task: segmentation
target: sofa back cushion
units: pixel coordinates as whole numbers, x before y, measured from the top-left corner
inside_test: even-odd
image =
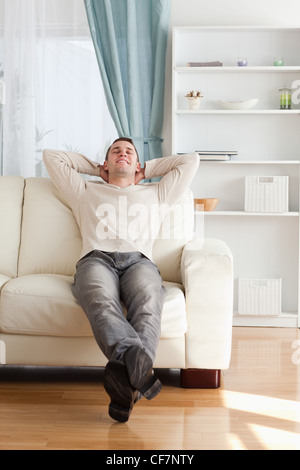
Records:
[[[43,273],[69,275],[73,275],[75,271],[76,263],[80,257],[82,243],[79,229],[72,212],[68,205],[64,202],[50,179],[44,178],[27,178],[25,186],[22,231],[19,262],[19,275]]]
[[[22,213],[24,182],[24,178],[17,176],[1,176],[0,179],[0,274],[13,278],[17,275],[17,270],[20,240]]]
[[[166,281],[181,283],[181,259],[183,247],[193,237],[194,221],[194,211],[193,196],[191,191],[187,191],[177,204],[172,207],[170,211],[164,219],[160,230],[160,234],[154,244],[153,251],[153,257],[161,273],[163,279]]]
[[[69,275],[73,275],[76,268],[76,263],[80,258],[82,242],[78,226],[70,208],[62,199],[51,180],[44,178],[28,178],[26,182],[23,214],[22,237],[19,262],[19,275],[43,273]],[[189,190],[179,203],[172,208],[163,221],[159,236],[155,242],[153,255],[164,281],[181,282],[180,267],[182,249],[186,242],[192,237],[193,225],[193,204],[192,195]]]

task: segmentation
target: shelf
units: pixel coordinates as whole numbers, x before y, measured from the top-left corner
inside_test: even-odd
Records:
[[[282,33],[299,32],[300,30],[299,26],[288,26],[276,25],[272,26],[268,25],[242,26],[231,26],[220,26],[177,26],[173,27],[173,30],[177,31],[182,34],[182,33],[205,32],[212,33],[216,32],[225,33],[235,32],[242,33],[246,32],[251,33],[259,33],[263,32],[274,33]]]
[[[235,211],[194,211],[195,215],[202,215],[200,216],[206,215],[210,217],[215,216],[229,216],[256,217],[299,217],[299,212],[293,212],[277,213],[261,212],[257,212]]]
[[[174,71],[178,73],[203,73],[207,72],[222,73],[234,72],[249,73],[300,73],[300,65],[296,66],[243,66],[245,67],[237,66],[199,67],[190,67],[186,66],[180,67],[174,67]]]
[[[199,154],[200,166],[191,187],[195,197],[220,197],[220,203],[213,212],[194,211],[195,233],[202,237],[222,239],[231,250],[235,268],[234,281],[233,326],[283,327],[300,328],[300,247],[299,243],[300,217],[300,135],[299,128],[300,104],[296,104],[299,98],[300,62],[300,27],[268,27],[218,26],[212,27],[186,26],[173,28],[172,79],[172,154],[190,152],[196,149],[209,152],[230,149],[238,153],[229,160],[202,160]],[[282,279],[282,312],[279,316],[239,315],[237,311],[238,303],[237,281],[239,277]],[[289,212],[249,212],[244,210],[245,187],[244,182],[245,176],[289,176]],[[224,109],[219,100],[233,101],[259,97],[259,102],[252,109]],[[279,90],[285,86],[291,88],[294,93],[291,110],[279,110]],[[204,96],[198,110],[190,110],[185,95],[192,89],[200,89]],[[186,64],[219,61],[224,65],[217,67],[191,67]],[[273,66],[273,57],[284,57],[285,66]],[[248,57],[248,67],[237,66],[238,57]]]
[[[174,112],[178,115],[211,115],[215,114],[224,115],[258,115],[256,114],[265,115],[286,115],[284,116],[291,115],[300,115],[300,109],[287,110],[263,109],[239,110],[234,110],[212,109],[202,109],[197,111],[191,110],[178,110]]]

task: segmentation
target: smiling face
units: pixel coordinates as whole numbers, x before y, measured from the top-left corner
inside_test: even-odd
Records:
[[[137,171],[140,171],[141,166],[138,160],[138,156],[135,148],[133,144],[128,140],[116,140],[111,146],[107,154],[107,157],[104,163],[104,168],[109,174],[109,179],[123,177],[134,178]]]

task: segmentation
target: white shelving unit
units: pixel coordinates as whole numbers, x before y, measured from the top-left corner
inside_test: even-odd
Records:
[[[265,326],[300,327],[299,302],[300,283],[299,256],[300,146],[300,104],[294,104],[290,110],[279,110],[279,88],[295,86],[296,97],[300,98],[300,81],[300,28],[262,27],[174,27],[173,32],[172,124],[172,153],[190,153],[196,150],[209,151],[238,151],[237,160],[214,162],[202,161],[192,187],[195,198],[217,197],[221,200],[214,212],[206,212],[204,216],[204,236],[222,238],[231,248],[234,258],[235,278],[234,325],[245,326]],[[282,314],[278,316],[239,315],[237,311],[238,299],[237,285],[239,277],[254,279],[282,279]],[[289,212],[283,213],[244,212],[245,176],[289,176]],[[229,101],[245,101],[254,98],[260,99],[255,108],[249,110],[235,111],[221,109],[218,100]],[[199,90],[204,94],[199,111],[189,111],[185,97],[189,90]],[[223,67],[188,67],[187,62],[209,62],[218,60],[223,63]],[[237,67],[237,57],[248,57],[248,67]],[[284,66],[273,66],[273,57],[284,57]]]

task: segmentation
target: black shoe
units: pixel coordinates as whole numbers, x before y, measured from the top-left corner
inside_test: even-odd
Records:
[[[133,388],[138,390],[149,400],[153,399],[162,390],[162,385],[158,378],[153,374],[153,365],[152,361],[145,351],[141,348],[137,346],[131,346],[127,351],[124,358],[130,383]]]
[[[113,360],[108,363],[105,369],[104,378],[104,386],[106,391],[111,398],[111,402],[109,406],[109,415],[115,420],[123,423],[128,421],[130,415],[134,405],[138,399],[139,393],[130,385],[125,365],[121,361]]]

